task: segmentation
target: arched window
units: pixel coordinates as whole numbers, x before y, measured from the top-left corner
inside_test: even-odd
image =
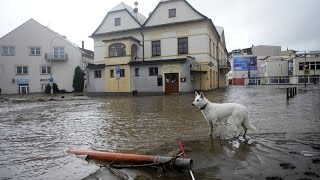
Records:
[[[124,44],[120,43],[114,43],[116,44],[111,44],[109,47],[109,57],[117,57],[126,56],[126,46]]]

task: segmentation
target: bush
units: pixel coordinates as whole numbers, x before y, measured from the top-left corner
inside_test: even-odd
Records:
[[[55,83],[53,83],[53,93],[59,93],[59,89],[57,84]],[[50,84],[48,84],[45,89],[45,93],[48,93],[49,95],[51,88]]]
[[[75,92],[83,92],[84,88],[84,79],[85,73],[81,70],[79,66],[78,65],[75,69],[73,83],[73,87]]]

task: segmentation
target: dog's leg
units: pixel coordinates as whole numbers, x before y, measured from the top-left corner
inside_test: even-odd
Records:
[[[246,139],[246,134],[248,129],[247,128],[243,126],[244,131],[243,138]]]
[[[238,140],[241,133],[243,131],[243,127],[242,129],[241,125],[237,125],[237,132],[236,137]]]
[[[220,122],[218,120],[215,124],[215,129],[219,130],[218,131],[218,137],[220,140]]]
[[[213,122],[209,120],[208,119],[209,128],[209,132],[210,130],[209,136],[212,136],[213,130]]]

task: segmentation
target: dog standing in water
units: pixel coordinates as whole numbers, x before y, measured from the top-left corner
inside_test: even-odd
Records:
[[[233,122],[237,129],[236,136],[238,139],[242,131],[244,131],[243,135],[244,139],[248,129],[251,129],[257,131],[255,127],[251,125],[248,119],[248,111],[243,105],[235,103],[224,103],[220,104],[211,102],[205,98],[203,93],[197,94],[199,93],[195,92],[195,99],[193,103],[192,104],[193,106],[197,106],[201,111],[204,117],[208,122],[210,131],[210,136],[212,136],[213,130],[213,125],[217,125],[219,125],[215,123],[219,123],[230,116],[232,116]],[[218,126],[219,132],[218,132],[220,137],[220,127]]]

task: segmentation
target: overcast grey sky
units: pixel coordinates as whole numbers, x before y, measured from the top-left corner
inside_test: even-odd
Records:
[[[193,7],[201,13],[212,19],[213,23],[217,26],[222,26],[225,30],[226,43],[228,51],[239,48],[246,48],[252,45],[280,45],[284,49],[307,50],[320,50],[320,0],[187,0]],[[99,25],[109,10],[121,2],[133,7],[136,0],[94,0],[89,1],[83,0],[0,0],[0,38],[31,18],[61,34],[67,36],[67,38],[79,46],[81,46],[81,41],[85,41],[85,48],[93,50],[93,40],[89,37]],[[160,0],[137,0],[139,3],[139,12],[148,17],[149,12],[153,11]]]

